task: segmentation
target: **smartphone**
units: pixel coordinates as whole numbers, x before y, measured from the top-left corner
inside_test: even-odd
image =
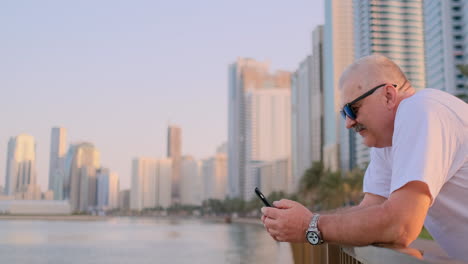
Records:
[[[255,191],[256,195],[260,198],[265,205],[265,206],[269,207],[273,207],[266,198],[261,192],[258,188],[257,186],[255,189]]]

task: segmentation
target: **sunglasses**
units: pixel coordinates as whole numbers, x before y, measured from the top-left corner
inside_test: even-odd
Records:
[[[388,84],[382,84],[373,88],[357,98],[349,103],[345,104],[343,108],[340,112],[341,116],[346,120],[346,117],[351,118],[349,119],[354,120],[358,117],[357,116],[355,112],[352,107],[352,105],[361,100],[372,94],[378,89],[387,85]],[[393,85],[396,89],[397,85],[396,84],[392,84],[392,87]]]

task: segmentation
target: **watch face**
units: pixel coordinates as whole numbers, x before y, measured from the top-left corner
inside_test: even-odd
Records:
[[[313,232],[314,231],[309,231],[307,234],[307,240],[313,245],[318,245],[319,243],[320,239],[317,233]]]

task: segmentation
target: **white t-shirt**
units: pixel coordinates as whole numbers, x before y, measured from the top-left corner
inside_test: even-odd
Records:
[[[422,181],[428,185],[432,198],[432,202],[425,220],[425,226],[429,232],[450,257],[468,261],[468,104],[449,94],[435,89],[425,89],[402,101],[397,111],[392,142],[392,147],[371,149],[371,161],[364,177],[364,192],[375,194],[388,198],[391,193],[412,181]]]

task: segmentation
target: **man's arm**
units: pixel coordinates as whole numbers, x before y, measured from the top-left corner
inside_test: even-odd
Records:
[[[322,215],[319,221],[318,226],[323,235],[323,239],[328,242],[360,246],[378,243],[385,243],[406,246],[417,238],[421,230],[429,207],[431,202],[431,197],[427,186],[424,182],[414,181],[407,184],[398,190],[392,193],[389,199],[380,204],[376,204],[365,207],[361,210],[336,214]]]
[[[279,209],[292,209],[287,213],[294,216],[296,214],[302,216],[293,219],[289,223],[294,223],[294,226],[298,226],[303,227],[303,230],[291,230],[294,232],[299,232],[299,237],[293,241],[289,242],[305,242],[305,232],[312,217],[312,213],[308,209],[296,202],[284,199],[280,201],[273,202],[274,206]],[[341,214],[353,212],[370,206],[382,204],[387,198],[381,196],[369,193],[365,193],[363,200],[361,201],[359,205],[350,207],[339,208],[335,210],[326,212],[320,212],[320,214]],[[266,217],[265,212],[261,218],[262,221],[267,230],[274,239],[277,240],[279,239],[271,233],[266,224]],[[304,213],[300,213],[300,209],[306,212]],[[269,209],[263,208],[262,212]],[[299,209],[298,213],[294,212]],[[270,213],[270,217],[271,217],[273,213]],[[304,235],[301,237],[300,235]]]
[[[365,193],[363,200],[361,201],[359,205],[355,206],[346,207],[340,208],[330,211],[322,212],[318,212],[321,214],[325,214],[344,213],[348,213],[363,209],[364,208],[375,205],[379,205],[388,200],[384,197],[370,193]]]
[[[367,245],[377,243],[386,243],[406,246],[417,237],[422,227],[431,199],[426,183],[414,181],[407,184],[398,190],[392,193],[388,200],[379,196],[367,194],[360,205],[341,212],[321,215],[318,225],[323,237],[326,242],[353,245]],[[265,217],[263,222],[269,233],[278,241],[299,242],[305,242],[305,231],[308,227],[312,214],[309,210],[297,203],[287,200],[283,200],[274,204],[280,208],[262,208]]]

